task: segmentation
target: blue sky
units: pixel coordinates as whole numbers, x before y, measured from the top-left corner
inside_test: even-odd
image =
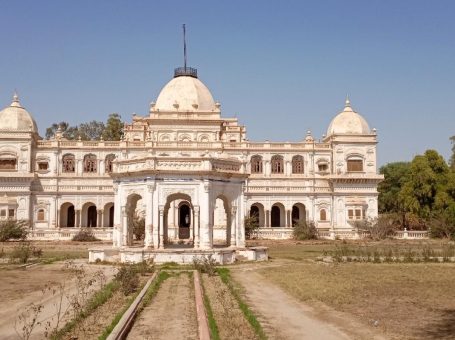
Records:
[[[389,0],[349,1],[117,1],[16,1],[0,0],[0,106],[9,105],[14,88],[18,90],[22,103],[34,116],[42,133],[53,122],[64,120],[74,124],[94,119],[104,121],[109,113],[118,112],[128,122],[133,112],[145,116],[150,102],[155,100],[162,86],[171,79],[174,67],[182,65],[181,23],[187,24],[189,65],[198,68],[199,76],[221,103],[224,117],[236,116],[247,127],[249,140],[297,141],[303,139],[307,129],[311,129],[316,138],[320,138],[333,118],[343,107],[345,96],[349,94],[353,107],[366,118],[372,128],[377,128],[379,139],[379,164],[400,160],[407,160],[429,148],[435,148],[447,158],[450,154],[450,136],[455,135],[455,1],[393,1]]]

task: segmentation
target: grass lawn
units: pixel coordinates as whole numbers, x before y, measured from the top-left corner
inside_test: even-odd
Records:
[[[324,251],[338,246],[340,242],[314,241],[316,242],[266,242],[269,247],[272,259],[292,259],[298,261],[286,263],[282,266],[261,269],[260,273],[269,280],[277,284],[292,295],[299,299],[316,306],[321,302],[339,311],[347,312],[371,327],[378,327],[390,337],[396,339],[455,339],[455,263],[397,263],[391,264],[357,263],[328,264],[312,261],[315,257],[320,256]],[[400,247],[416,249],[423,246],[423,242],[392,241],[362,243],[356,242],[347,242],[354,247],[362,246],[369,247]],[[425,244],[438,250],[442,245],[441,241],[426,241]]]

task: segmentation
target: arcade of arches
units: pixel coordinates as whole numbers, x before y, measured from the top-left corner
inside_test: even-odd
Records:
[[[255,203],[251,205],[249,212],[249,217],[256,217],[258,224],[260,228],[269,228],[267,227],[276,228],[287,228],[292,227],[296,224],[302,221],[307,221],[307,216],[305,204],[299,203],[293,204],[291,209],[286,209],[282,203],[277,202],[271,205],[270,209],[265,209],[263,204],[259,203]],[[322,215],[325,217],[325,210]]]
[[[62,228],[113,228],[114,224],[114,203],[106,203],[100,210],[94,203],[90,202],[83,204],[81,208],[77,209],[73,203],[65,202],[60,207],[58,217],[59,217],[58,226]]]

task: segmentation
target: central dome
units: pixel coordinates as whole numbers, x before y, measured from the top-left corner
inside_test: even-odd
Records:
[[[182,112],[189,111],[197,111],[208,112],[215,111],[216,105],[211,93],[207,87],[197,78],[193,76],[184,75],[182,76],[177,76],[164,86],[157,99],[155,106],[155,111],[178,111]]]
[[[30,131],[36,134],[38,131],[36,123],[29,112],[24,108],[20,105],[19,98],[15,92],[12,103],[7,107],[0,111],[0,130],[7,130]]]

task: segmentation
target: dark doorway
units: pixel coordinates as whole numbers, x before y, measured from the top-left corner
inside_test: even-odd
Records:
[[[190,234],[191,216],[190,212],[191,212],[189,205],[185,204],[181,204],[179,208],[179,238],[182,239],[186,239],[190,238]]]
[[[109,221],[108,226],[109,228],[113,228],[114,222],[114,206],[113,206],[109,208]]]
[[[251,206],[250,213],[250,217],[257,217],[255,218],[259,219],[259,208],[256,206]]]
[[[281,218],[280,214],[281,214],[280,208],[277,206],[273,206],[271,210],[271,226],[274,227],[280,227]]]
[[[91,206],[88,208],[87,215],[87,227],[96,227],[97,225],[97,213],[96,206]]]
[[[75,210],[73,205],[72,204],[69,208],[68,206],[67,217],[67,227],[74,227],[75,225]]]
[[[292,226],[295,226],[300,220],[300,210],[297,206],[293,206],[292,209]]]

